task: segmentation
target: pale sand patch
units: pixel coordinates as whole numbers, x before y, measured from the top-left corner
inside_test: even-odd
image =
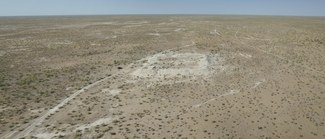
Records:
[[[30,110],[31,113],[39,113],[44,111],[44,108],[40,108],[38,109]]]
[[[0,112],[2,112],[9,109],[13,109],[10,107],[0,107]]]
[[[140,24],[138,25],[128,25],[122,27],[127,28],[139,27],[144,26]]]
[[[104,38],[106,39],[114,39],[118,37],[115,35],[111,36],[108,36]]]
[[[68,91],[72,89],[74,88],[72,87],[68,87],[67,86],[66,91]]]
[[[93,43],[89,44],[92,46],[101,46],[101,44]]]
[[[211,55],[196,53],[182,53],[169,52],[157,54],[147,58],[146,62],[142,64],[142,66],[131,73],[132,76],[138,78],[156,79],[160,80],[177,77],[182,77],[197,76],[201,75],[206,76],[219,69],[222,69],[221,62],[221,58],[217,55]]]
[[[106,118],[102,118],[95,121],[93,123],[87,124],[82,125],[75,129],[75,131],[79,131],[77,130],[81,131],[79,130],[84,131],[86,129],[88,129],[94,127],[98,125],[107,124],[111,123],[113,120],[113,118],[112,117],[108,117]]]
[[[64,40],[64,41],[55,42],[52,44],[59,45],[66,45],[73,44],[73,42],[68,40]]]
[[[185,31],[185,28],[178,28],[174,30],[176,32]]]
[[[160,36],[160,34],[158,33],[148,33],[148,35],[155,36]]]
[[[57,136],[63,135],[65,134],[59,133],[41,133],[34,136],[40,139],[51,139]]]
[[[262,83],[266,81],[267,80],[263,79],[261,80],[256,82],[252,88],[256,88],[257,87]]]
[[[126,22],[125,22],[121,25],[132,25],[145,24],[150,23],[147,21],[139,21],[141,22],[137,21],[128,21]]]
[[[252,58],[252,55],[249,54],[239,53],[240,56],[247,58]]]
[[[221,35],[216,29],[212,31],[211,30],[210,34],[215,35],[221,36]]]
[[[108,93],[113,96],[117,95],[122,91],[119,89],[112,89],[114,90],[108,89],[102,89],[103,94],[104,93]]]

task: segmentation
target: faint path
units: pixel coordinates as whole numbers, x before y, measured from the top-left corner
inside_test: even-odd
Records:
[[[257,47],[249,46],[250,47],[258,50],[264,53],[272,56],[282,60],[287,61],[291,63],[293,63],[293,65],[307,69],[314,72],[322,75],[325,76],[325,73],[320,72],[314,69],[307,66],[305,66],[301,64],[295,62],[286,58],[272,53],[264,50]]]
[[[82,88],[71,95],[67,98],[62,101],[57,105],[51,109],[46,112],[46,113],[42,115],[38,118],[32,121],[33,122],[22,131],[15,135],[13,135],[19,131],[14,131],[7,134],[0,138],[12,138],[17,139],[19,138],[28,136],[35,128],[36,126],[41,124],[46,118],[47,117],[53,114],[58,111],[62,107],[70,101],[86,90],[91,88],[96,85],[116,75],[120,74],[120,72],[118,72],[113,75],[106,77],[97,81]],[[195,44],[196,43],[192,41],[192,43],[181,47],[179,47],[168,49],[158,53],[157,54],[179,49],[187,47],[194,46]],[[143,58],[143,59],[138,60],[135,62],[128,65],[125,69],[127,69],[131,67],[136,63],[141,61],[147,58]]]
[[[171,119],[178,118],[179,118],[179,116],[186,114],[188,111],[194,108],[198,108],[202,106],[203,105],[207,104],[220,98],[225,97],[230,95],[234,95],[235,94],[240,93],[240,90],[230,90],[229,92],[222,94],[216,97],[203,102],[195,105],[190,106],[184,109],[177,114],[176,117],[175,117]],[[174,132],[172,132],[172,137],[174,134]],[[165,124],[164,126],[166,126]]]
[[[291,63],[293,63],[293,65],[307,69],[314,72],[323,75],[321,76],[325,76],[325,73],[321,72],[307,66],[297,63],[282,56],[278,55],[275,54],[262,49],[257,47],[249,46],[251,45],[247,45],[245,46],[247,46],[262,52],[266,54],[282,60],[287,61]],[[240,43],[246,45],[243,42],[240,41],[240,39],[238,39]],[[237,38],[237,33],[236,31],[235,37]],[[265,40],[270,40],[268,39],[264,39]],[[259,40],[263,40],[263,39],[259,39]],[[250,38],[245,38],[248,39]]]
[[[32,124],[31,124],[18,134],[12,137],[14,138],[18,138],[27,136],[29,133],[33,131],[36,126],[41,124],[46,118],[47,117],[53,114],[59,110],[62,107],[77,96],[85,91],[85,90],[90,88],[107,79],[111,77],[112,76],[110,76],[103,79],[97,81],[89,85],[84,87],[71,95],[67,98],[65,99],[60,103],[54,107],[38,118],[33,121]]]
[[[257,87],[261,84],[267,80],[263,79],[261,80],[256,82],[252,88],[256,88]]]
[[[198,108],[202,106],[218,99],[224,97],[237,94],[241,92],[244,92],[237,89],[233,89],[228,92],[220,95],[211,99],[207,100],[195,105],[190,106],[182,110],[177,116],[178,117],[186,113],[191,109],[196,108]],[[263,80],[259,81],[252,85],[252,87],[247,90],[249,90],[254,89],[263,83],[267,81],[265,79],[261,79]]]
[[[229,92],[218,96],[215,98],[213,98],[204,102],[191,106],[194,108],[197,108],[208,103],[212,101],[214,101],[219,98],[222,97],[229,96],[227,95],[232,95],[236,94],[240,92],[239,90],[230,90]]]

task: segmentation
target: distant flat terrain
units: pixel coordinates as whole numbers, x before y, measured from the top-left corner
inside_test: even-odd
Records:
[[[38,138],[42,139],[55,138],[197,138],[320,138],[325,138],[325,17],[284,17],[262,16],[173,16],[169,15],[143,16],[126,16],[73,16],[31,17],[0,17],[0,138]]]

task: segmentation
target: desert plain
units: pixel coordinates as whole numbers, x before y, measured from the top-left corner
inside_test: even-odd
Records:
[[[272,139],[276,138],[293,139],[306,138],[310,139],[325,138],[325,17],[252,16],[156,15],[124,15],[122,16],[60,16],[38,17],[0,17],[0,139],[31,138],[47,139],[102,138],[199,138],[241,138],[245,139],[260,138]]]

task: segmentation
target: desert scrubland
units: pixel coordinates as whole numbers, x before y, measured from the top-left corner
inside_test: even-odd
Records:
[[[288,17],[254,16],[156,16],[69,16],[55,17],[0,17],[0,138],[249,138],[325,138],[325,17]]]

